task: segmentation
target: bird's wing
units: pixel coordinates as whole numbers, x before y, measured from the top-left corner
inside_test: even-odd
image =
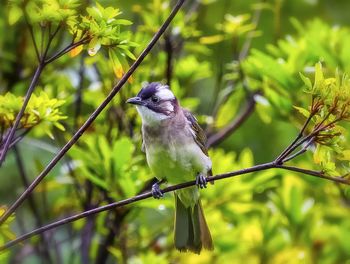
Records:
[[[192,130],[195,133],[192,133],[194,139],[197,144],[201,149],[206,156],[210,156],[208,154],[208,149],[207,151],[206,144],[207,138],[205,133],[201,127],[199,125],[196,118],[187,110],[183,109],[184,114],[188,121],[190,125]],[[212,170],[211,168],[208,172],[208,176],[214,175],[212,174]]]
[[[192,134],[194,139],[203,152],[204,153],[208,156],[208,152],[206,147],[206,143],[207,139],[205,134],[203,130],[199,125],[196,118],[187,110],[184,109],[184,114],[188,121],[190,125],[192,130],[194,133]]]

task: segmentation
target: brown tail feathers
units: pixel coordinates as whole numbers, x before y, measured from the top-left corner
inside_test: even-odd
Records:
[[[202,249],[213,250],[213,244],[210,232],[207,225],[203,212],[200,200],[198,202],[194,207],[187,207],[187,209],[176,194],[175,197],[176,203],[175,222],[174,239],[176,248],[181,251],[191,251],[199,255]]]

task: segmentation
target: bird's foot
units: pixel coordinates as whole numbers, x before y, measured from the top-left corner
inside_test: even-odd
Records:
[[[207,180],[205,176],[203,174],[199,173],[196,177],[196,185],[202,189],[207,187]]]
[[[151,191],[152,195],[155,199],[159,199],[163,197],[164,194],[163,193],[160,189],[159,183],[156,183],[152,185],[152,189]]]

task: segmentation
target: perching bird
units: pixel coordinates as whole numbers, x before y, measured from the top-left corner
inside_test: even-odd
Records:
[[[206,136],[191,113],[180,106],[178,101],[168,86],[163,84],[154,82],[149,84],[140,90],[137,96],[127,100],[127,102],[136,105],[137,110],[142,119],[142,133],[143,141],[142,148],[146,153],[147,161],[149,166],[156,177],[160,182],[164,180],[172,184],[176,184],[196,179],[197,186],[182,189],[175,192],[175,218],[174,237],[175,247],[181,251],[191,251],[199,254],[202,248],[212,250],[213,248],[213,242],[203,212],[199,195],[198,185],[201,188],[206,187],[206,177],[212,175],[211,170],[212,165],[205,146]],[[155,198],[159,198],[163,196],[158,183],[152,185],[152,193]]]

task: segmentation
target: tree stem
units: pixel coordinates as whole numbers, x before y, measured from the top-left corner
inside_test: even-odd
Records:
[[[1,246],[0,247],[0,252],[13,246],[34,236],[55,228],[80,219],[105,211],[125,206],[136,202],[142,200],[152,197],[152,192],[148,191],[139,195],[119,201],[115,202],[89,210],[83,212],[57,221],[47,225],[39,228],[21,236]],[[316,177],[343,184],[350,185],[350,181],[344,178],[340,177],[333,177],[325,175],[321,172],[289,166],[281,165],[275,163],[277,162],[268,162],[243,169],[226,173],[208,177],[206,181],[211,182],[223,179],[235,177],[241,175],[270,169],[274,168],[286,170],[293,171]],[[163,193],[173,192],[174,191],[196,185],[196,180],[187,182],[167,187],[162,190]]]

